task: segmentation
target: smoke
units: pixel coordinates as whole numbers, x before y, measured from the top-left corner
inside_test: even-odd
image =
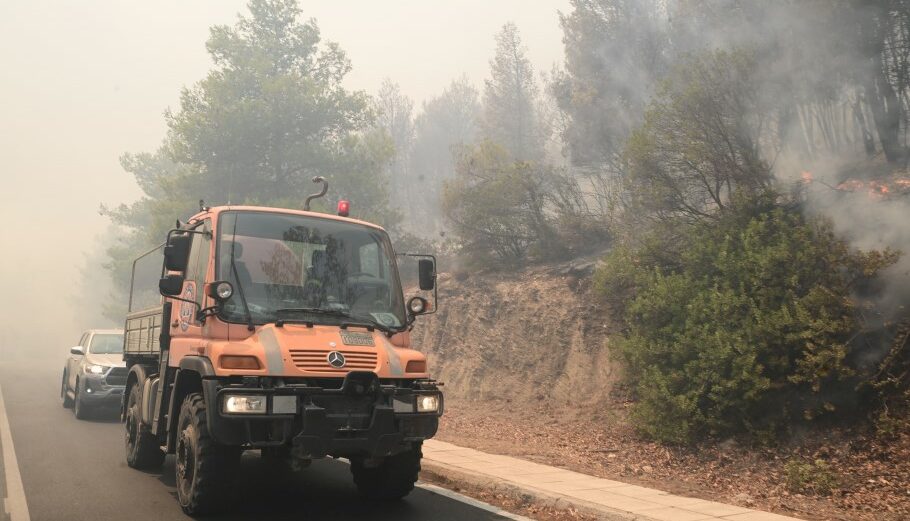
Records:
[[[908,85],[900,73],[908,65],[907,56],[887,50],[892,43],[906,43],[908,12],[896,2],[893,12],[866,2],[832,2],[821,0],[751,2],[736,0],[707,0],[699,2],[680,0],[666,3],[672,20],[671,38],[674,56],[715,50],[746,49],[755,54],[762,98],[758,107],[769,125],[760,138],[765,156],[782,185],[800,187],[808,213],[830,219],[837,234],[857,250],[891,250],[903,252],[897,263],[881,273],[877,284],[862,296],[872,297],[877,317],[884,323],[907,319],[907,307],[910,302],[910,201],[910,180],[905,163],[886,161],[870,83],[886,81],[898,94],[900,110],[906,118]],[[907,125],[906,119],[895,133],[906,144]],[[884,42],[884,50],[875,50],[875,38]]]
[[[907,307],[910,303],[910,254],[907,250],[910,242],[910,192],[902,187],[901,181],[910,179],[899,173],[870,179],[849,168],[836,166],[828,170],[813,170],[812,179],[807,182],[806,193],[807,207],[811,213],[829,218],[837,234],[850,243],[852,247],[862,250],[893,250],[902,253],[898,261],[880,274],[880,283],[874,288],[876,309],[885,323],[907,319]]]

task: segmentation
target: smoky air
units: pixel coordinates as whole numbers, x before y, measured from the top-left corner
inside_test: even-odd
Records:
[[[11,520],[122,519],[127,497],[137,520],[213,516],[333,519],[499,519],[515,514],[548,520],[607,515],[694,518],[718,513],[857,520],[910,519],[910,48],[910,0],[394,0],[166,0],[153,2],[2,2],[0,18],[0,500]]]

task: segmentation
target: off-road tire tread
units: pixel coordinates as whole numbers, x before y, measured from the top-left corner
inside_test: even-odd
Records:
[[[178,423],[178,437],[183,430],[185,416],[192,422],[198,437],[196,441],[198,453],[196,457],[197,466],[194,476],[196,481],[185,504],[178,491],[178,499],[184,512],[190,515],[204,515],[224,510],[229,504],[228,498],[239,466],[240,456],[240,448],[218,445],[208,432],[205,403],[201,393],[192,393],[186,397],[181,407]]]
[[[138,429],[136,442],[132,451],[126,443],[126,458],[128,466],[138,469],[145,470],[159,468],[163,463],[166,456],[165,452],[161,448],[160,443],[150,431],[142,425],[141,420]],[[137,384],[131,388],[127,404],[127,410],[126,415],[128,416],[133,406],[139,408],[139,392],[140,386]],[[132,401],[133,393],[136,393],[136,402]],[[124,428],[128,429],[128,422],[124,420]]]
[[[378,501],[398,500],[406,496],[413,490],[421,468],[422,444],[416,442],[412,449],[386,458],[380,466],[373,468],[364,467],[362,461],[356,459],[351,461],[351,470],[355,484],[361,494],[368,499]]]

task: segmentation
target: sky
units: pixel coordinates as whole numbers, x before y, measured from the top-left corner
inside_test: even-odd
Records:
[[[101,206],[128,203],[141,196],[133,180],[118,164],[123,152],[154,151],[166,131],[163,114],[168,107],[177,108],[180,90],[203,77],[212,66],[204,46],[211,25],[233,23],[246,4],[246,0],[117,0],[47,1],[5,0],[0,3],[0,201],[0,286],[5,292],[0,310],[0,356],[13,345],[35,342],[78,342],[79,332],[93,324],[80,324],[70,310],[81,298],[74,293],[86,255],[106,228],[107,220],[97,212]],[[419,105],[439,92],[454,78],[464,74],[480,88],[495,47],[493,36],[507,21],[516,22],[536,70],[549,72],[564,57],[557,11],[569,12],[569,0],[300,0],[305,18],[316,18],[324,39],[338,42],[352,60],[353,70],[347,79],[348,88],[375,93],[385,77],[393,80]],[[45,327],[50,316],[55,327]]]

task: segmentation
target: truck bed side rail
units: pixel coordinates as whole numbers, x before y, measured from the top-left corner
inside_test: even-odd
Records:
[[[125,335],[124,346],[124,355],[150,356],[157,357],[160,353],[159,337],[161,332],[162,322],[162,307],[157,306],[145,310],[133,312],[127,315],[124,331]]]

